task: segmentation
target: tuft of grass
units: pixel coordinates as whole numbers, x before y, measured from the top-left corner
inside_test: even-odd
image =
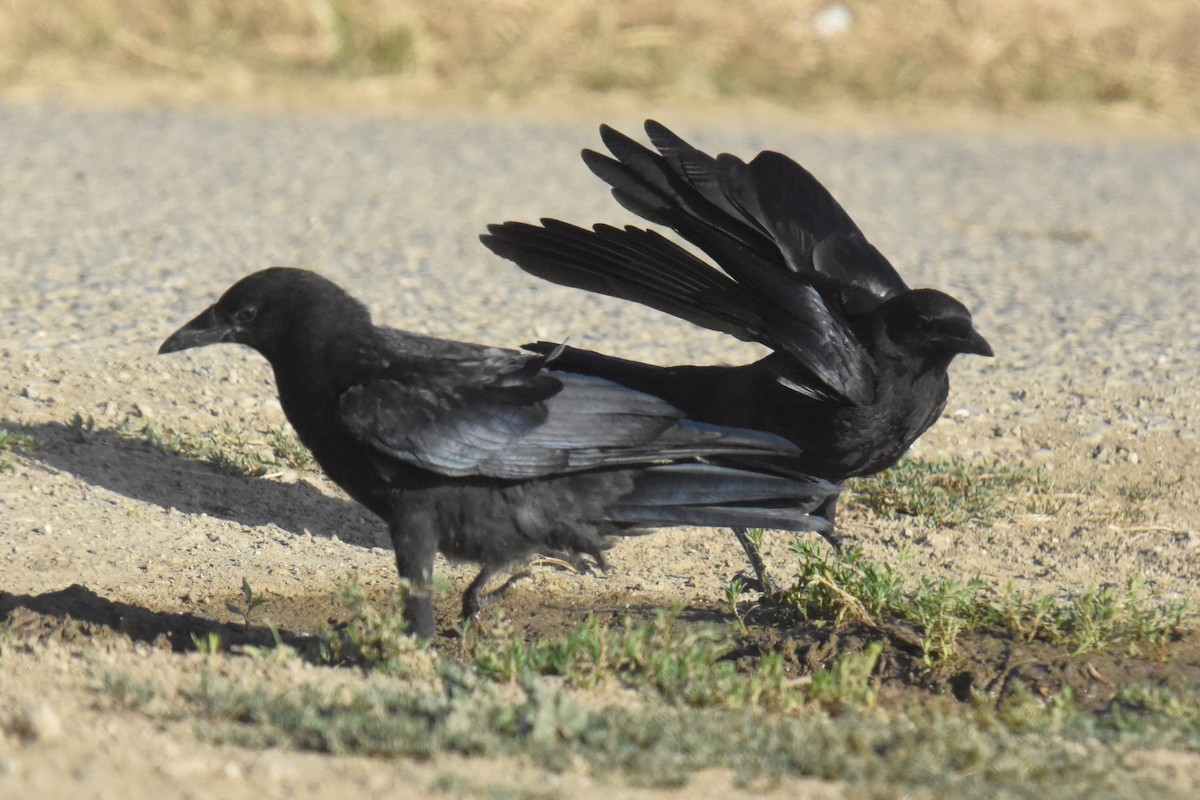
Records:
[[[195,633],[191,633],[191,640],[198,653],[203,656],[213,656],[221,652],[223,643],[219,634],[214,631],[209,631],[206,635],[202,636]]]
[[[288,429],[269,427],[264,433],[250,432],[229,423],[225,423],[216,428],[202,432],[180,432],[170,428],[160,431],[149,424],[139,429],[125,427],[118,429],[118,433],[131,438],[140,438],[152,446],[173,454],[208,463],[223,474],[253,477],[278,475],[287,470],[317,471],[316,463],[308,451]]]
[[[0,429],[0,451],[16,452],[33,450],[37,444],[33,436],[11,432],[6,429]],[[0,456],[0,471],[11,470],[15,467],[12,462]]]
[[[104,689],[120,704],[127,708],[144,712],[150,710],[152,703],[162,692],[157,682],[150,678],[139,679],[115,670],[108,670],[99,676]]]
[[[1121,743],[1125,746],[1200,751],[1200,700],[1192,686],[1175,687],[1135,684],[1123,689],[1102,714],[1093,714],[1082,710],[1070,685],[1045,699],[1023,686],[1004,700],[995,712],[988,710],[983,713],[983,719],[994,719],[1014,732]]]
[[[908,516],[923,525],[935,527],[957,527],[972,523],[988,523],[1012,517],[1016,513],[1052,514],[1061,509],[1064,502],[1045,472],[1040,469],[997,462],[974,464],[955,458],[948,460],[931,460],[907,457],[891,469],[870,478],[857,480],[852,483],[851,502],[880,516]]]
[[[902,578],[897,568],[868,561],[860,549],[850,548],[828,554],[812,542],[798,538],[792,546],[792,552],[800,558],[794,586],[785,594],[785,606],[793,608],[803,618],[820,626],[830,625],[837,630],[852,622],[877,624],[881,617],[899,605],[903,597]],[[905,557],[902,553],[901,564]]]
[[[959,654],[956,644],[963,634],[989,627],[1021,641],[1042,640],[1069,647],[1073,654],[1119,648],[1136,655],[1154,655],[1189,629],[1192,609],[1187,600],[1170,601],[1146,592],[1142,581],[1132,580],[1121,591],[1108,587],[1086,591],[1069,600],[1023,594],[1009,586],[997,592],[979,578],[962,581],[923,576],[913,585],[906,584],[895,566],[868,562],[859,549],[831,552],[803,539],[792,546],[800,561],[796,580],[781,600],[782,607],[815,624],[839,630],[852,622],[878,628],[897,623],[911,629],[918,639],[924,663],[931,670],[955,665]]]
[[[990,607],[983,591],[986,585],[979,580],[934,579],[924,575],[915,587],[907,587],[897,567],[869,562],[860,550],[852,549],[830,553],[807,540],[796,540],[792,550],[801,559],[795,584],[784,594],[783,607],[818,625],[839,629],[852,622],[878,628],[896,621],[913,628],[918,638],[924,663],[930,668],[948,665],[957,655],[955,644],[961,634],[991,622]]]
[[[858,708],[868,708],[874,706],[876,694],[872,679],[883,650],[882,642],[872,642],[860,653],[845,653],[837,657],[831,666],[823,668],[812,676],[807,694],[812,700],[835,712]]]
[[[243,577],[241,588],[244,599],[244,605],[240,605],[230,602],[226,602],[226,607],[229,612],[242,617],[244,627],[248,630],[251,624],[251,619],[258,608],[266,603],[269,599],[264,595],[255,595],[247,579]]]
[[[90,414],[85,418],[80,412],[76,412],[70,421],[69,425],[73,435],[79,443],[86,442],[90,434],[94,432],[96,423],[94,417]]]
[[[1095,588],[1082,592],[1069,602],[1055,602],[1049,598],[1027,595],[1008,587],[990,603],[994,619],[1019,640],[1028,641],[1038,638],[1069,647],[1074,654],[1122,647],[1131,655],[1153,656],[1162,652],[1168,644],[1190,629],[1192,608],[1188,600],[1168,601],[1145,590],[1144,581],[1133,576],[1121,590],[1110,586]]]
[[[325,637],[328,648],[327,656],[330,662],[354,664],[389,675],[414,676],[429,675],[436,662],[433,651],[426,648],[423,642],[408,634],[403,612],[407,587],[398,583],[385,607],[379,608],[367,598],[356,575],[350,574],[335,596],[337,600],[346,610],[348,621]]]

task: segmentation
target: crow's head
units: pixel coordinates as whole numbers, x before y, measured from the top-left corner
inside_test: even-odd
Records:
[[[993,356],[992,347],[973,326],[971,314],[963,304],[949,295],[934,289],[920,289],[900,294],[888,300],[879,310],[887,337],[904,352],[940,360],[944,358],[947,362],[957,354],[975,354],[989,357]]]
[[[217,301],[175,332],[162,343],[158,352],[164,354],[217,343],[236,343],[251,347],[271,360],[287,351],[296,340],[310,337],[320,324],[332,324],[348,329],[362,322],[370,325],[370,317],[365,307],[333,283],[315,273],[301,269],[273,267],[249,275],[234,284]]]

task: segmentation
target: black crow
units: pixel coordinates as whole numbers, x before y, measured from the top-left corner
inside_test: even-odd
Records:
[[[614,157],[584,149],[583,160],[596,175],[610,184],[617,202],[645,219],[672,229],[712,258],[720,270],[655,232],[628,225],[624,229],[598,224],[591,231],[548,218],[539,226],[515,222],[490,226],[483,243],[527,272],[553,282],[639,302],[702,326],[766,345],[773,353],[754,363],[738,366],[653,366],[566,347],[557,356],[561,368],[603,377],[663,398],[697,420],[774,432],[799,446],[798,470],[837,482],[890,468],[940,415],[948,398],[948,364],[960,352],[992,356],[992,348],[973,326],[969,310],[953,297],[934,289],[910,290],[890,263],[867,239],[829,192],[805,169],[782,154],[765,150],[748,163],[732,155],[708,156],[652,120],[644,125],[657,153],[604,125],[600,135]],[[761,557],[743,531],[735,530],[762,584],[767,588]],[[838,498],[834,494],[818,512],[833,522]],[[558,351],[558,345],[541,342],[526,347],[535,352]],[[841,540],[832,530],[825,536],[836,546]]]
[[[470,616],[481,606],[483,584],[495,570],[540,548],[590,556],[602,565],[605,537],[649,526],[763,526],[798,531],[828,528],[826,520],[807,514],[838,488],[791,470],[796,447],[775,435],[691,421],[667,401],[604,379],[558,369],[555,352],[539,355],[438,339],[374,325],[366,307],[330,281],[304,269],[272,268],[246,276],[161,345],[160,354],[221,342],[242,343],[261,353],[272,364],[283,410],[298,435],[330,478],[388,524],[400,576],[412,586],[405,612],[412,631],[423,638],[433,635],[432,600],[428,592],[435,552],[481,564],[481,572],[464,595],[464,614]]]

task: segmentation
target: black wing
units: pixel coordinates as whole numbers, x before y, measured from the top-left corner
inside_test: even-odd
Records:
[[[759,343],[789,355],[812,376],[806,382],[789,373],[789,377],[805,395],[821,398],[838,398],[865,404],[874,397],[874,375],[869,356],[848,325],[828,308],[817,288],[773,267],[762,272],[758,291],[753,291],[658,234],[633,227],[619,229],[599,224],[591,231],[546,218],[541,227],[515,222],[489,226],[489,234],[481,238],[492,251],[517,263],[524,270],[549,281],[638,302],[705,327]]]
[[[791,269],[817,287],[832,305],[848,316],[860,316],[873,310],[889,298],[909,289],[891,263],[868,241],[849,216],[828,191],[812,174],[786,156],[767,150],[757,156],[746,169],[723,176],[726,190],[744,195],[752,192],[756,202],[756,219],[768,233]]]
[[[496,371],[475,370],[457,379],[419,382],[385,378],[363,382],[346,391],[340,399],[339,419],[351,435],[381,455],[448,476],[479,476],[520,480],[608,467],[660,463],[671,460],[720,455],[780,457],[796,452],[794,446],[770,434],[704,425],[683,420],[681,412],[663,400],[602,379],[569,373],[556,373],[544,368],[545,357],[525,356]]]
[[[757,342],[789,355],[813,378],[798,388],[811,396],[837,398],[861,405],[874,399],[874,375],[870,360],[847,320],[867,315],[887,299],[908,289],[892,265],[870,244],[846,212],[812,174],[782,154],[765,150],[748,164],[732,155],[709,156],[651,119],[645,128],[657,152],[604,125],[600,133],[612,156],[584,150],[584,162],[609,185],[617,202],[649,221],[668,226],[712,258],[724,274],[661,237],[633,227],[622,230],[600,225],[590,232],[545,219],[545,235],[533,226],[490,226],[485,245],[532,273],[550,281],[640,302],[703,326]]]
[[[768,264],[791,272],[831,293],[827,300],[840,312],[852,316],[869,311],[891,296],[908,288],[891,264],[867,242],[859,228],[831,194],[809,171],[780,153],[765,150],[748,164],[731,154],[710,157],[652,119],[644,126],[658,154],[604,125],[600,135],[614,158],[585,150],[584,162],[613,188],[614,197],[628,209],[653,222],[668,225],[710,255],[737,280],[756,284],[755,272]],[[818,263],[815,257],[819,244],[831,239],[842,243]],[[761,260],[738,261],[730,240],[760,256]]]

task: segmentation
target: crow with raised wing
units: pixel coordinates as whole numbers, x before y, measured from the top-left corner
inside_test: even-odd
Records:
[[[557,352],[541,355],[443,340],[374,325],[366,307],[330,281],[304,269],[270,268],[245,277],[160,345],[161,354],[225,341],[250,346],[273,366],[282,408],[299,437],[332,480],[387,523],[401,577],[411,585],[405,613],[411,630],[423,638],[434,634],[430,583],[435,553],[481,564],[482,570],[463,596],[463,613],[470,617],[482,605],[485,580],[500,568],[541,548],[589,556],[602,565],[605,538],[651,526],[761,526],[797,531],[826,529],[829,523],[809,513],[838,488],[794,471],[795,446],[775,435],[692,421],[666,400],[602,378],[558,369]]]
[[[938,419],[948,399],[948,365],[957,354],[993,355],[991,346],[974,328],[969,310],[953,297],[934,289],[909,289],[892,265],[867,239],[829,192],[808,171],[784,155],[766,150],[747,163],[732,155],[708,156],[653,120],[644,126],[657,152],[604,125],[600,133],[612,157],[585,149],[583,159],[623,206],[648,221],[668,227],[709,256],[717,267],[651,230],[597,224],[590,230],[547,218],[538,225],[514,222],[490,226],[483,244],[531,274],[559,284],[639,302],[704,327],[768,346],[774,352],[757,362],[738,366],[653,366],[566,347],[557,356],[560,367],[605,378],[662,397],[696,420],[774,432],[798,445],[797,469],[833,481],[873,474],[894,465],[918,437]],[[768,586],[761,557],[744,530],[734,528],[765,590]],[[835,517],[837,494],[819,510],[831,522]],[[558,349],[557,345],[541,342],[526,347],[538,353]],[[831,530],[825,537],[837,546],[841,539]]]

